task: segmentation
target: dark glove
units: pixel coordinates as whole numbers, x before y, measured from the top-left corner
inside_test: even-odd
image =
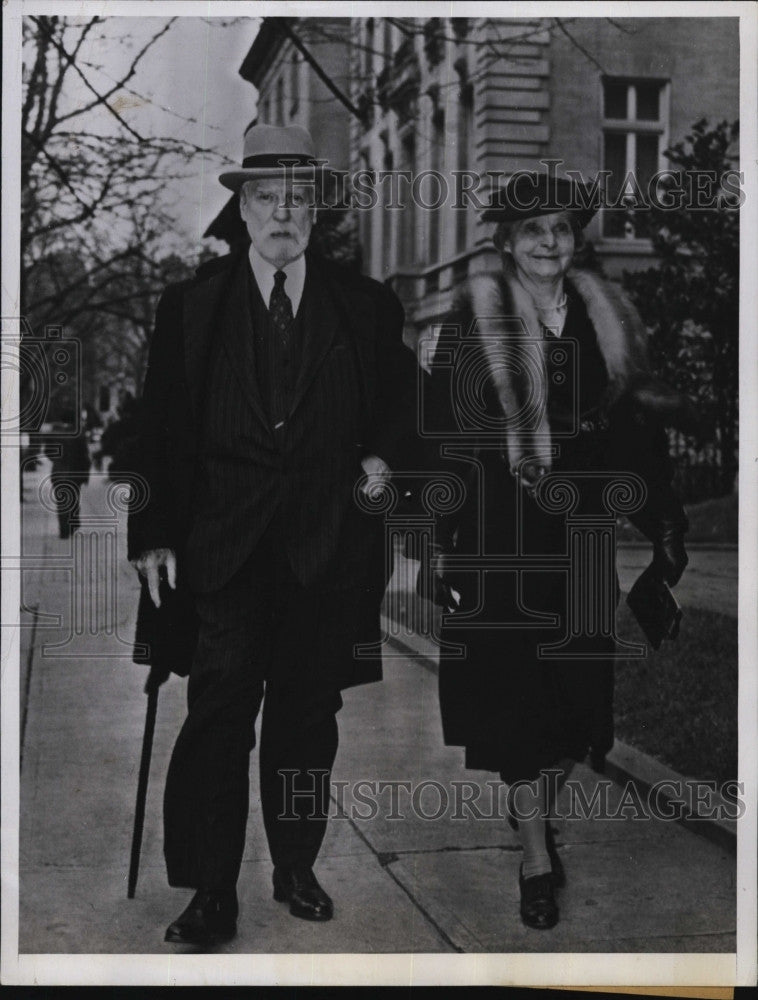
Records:
[[[435,544],[429,549],[425,547],[422,551],[422,556],[416,586],[416,591],[419,596],[433,603],[448,612],[453,612],[459,609],[460,601],[454,594],[451,586],[447,580],[448,568],[446,562],[450,552],[442,546]]]
[[[684,533],[681,525],[664,524],[663,528],[654,544],[654,550],[653,565],[669,586],[674,586],[680,579],[688,563],[688,558],[684,546]]]

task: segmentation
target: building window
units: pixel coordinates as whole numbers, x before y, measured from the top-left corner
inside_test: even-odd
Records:
[[[468,81],[464,63],[458,70],[461,80],[457,113],[457,127],[456,144],[457,148],[456,169],[460,172],[472,169],[473,165],[473,85]],[[466,250],[468,245],[469,211],[464,208],[455,209],[455,225],[456,229],[455,242],[456,252],[460,253]]]
[[[413,197],[407,197],[407,205],[399,213],[399,253],[398,262],[401,268],[415,265],[416,214],[414,201]],[[415,135],[412,131],[408,131],[401,140],[400,170],[409,172],[411,177],[415,176],[416,166],[416,148]]]
[[[669,86],[666,81],[646,79],[603,78],[603,169],[609,172],[606,182],[606,198],[608,203],[617,207],[604,209],[602,217],[602,233],[605,238],[638,239],[648,237],[648,212],[635,209],[640,193],[646,197],[649,183],[654,174],[664,166],[663,153],[669,142],[668,116]]]
[[[370,83],[372,78],[375,41],[375,24],[373,18],[368,18],[365,25],[365,36],[363,54],[363,60],[362,75],[364,82]]]
[[[368,273],[372,273],[373,253],[372,231],[373,213],[370,207],[358,210],[359,237],[363,267]],[[371,164],[368,151],[362,150],[360,156],[361,170],[371,173]]]
[[[441,174],[444,166],[445,138],[445,112],[440,108],[433,110],[431,118],[431,130],[430,169],[437,174]],[[437,263],[441,256],[441,248],[440,231],[442,207],[425,210],[429,220],[429,246],[428,251],[429,263]],[[425,195],[433,204],[437,196],[437,187],[435,181]]]
[[[275,97],[275,124],[280,125],[284,125],[284,81],[281,75],[276,82]]]
[[[383,19],[383,25],[382,51],[385,61],[390,59],[393,54],[393,49],[392,26],[388,19]]]
[[[300,54],[296,51],[292,53],[292,60],[290,64],[290,104],[289,113],[291,118],[298,112],[300,100]]]

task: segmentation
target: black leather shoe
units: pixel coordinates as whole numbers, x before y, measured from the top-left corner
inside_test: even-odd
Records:
[[[311,868],[302,866],[292,867],[275,867],[273,876],[274,898],[278,902],[288,901],[290,905],[290,913],[295,916],[312,921],[326,921],[333,917],[333,902],[319,884]]]
[[[168,928],[165,935],[165,942],[199,945],[218,944],[232,939],[236,933],[236,924],[238,913],[238,904],[235,890],[231,889],[220,893],[215,893],[205,890],[198,890],[185,910]]]
[[[530,877],[524,879],[521,865],[519,870],[520,906],[521,918],[526,925],[535,929],[551,929],[558,921],[559,913],[554,896],[554,885],[552,873],[548,873]]]
[[[556,846],[552,828],[548,820],[546,824],[546,845],[548,853],[550,857],[553,880],[555,888],[563,888],[566,883],[566,877],[564,867]]]

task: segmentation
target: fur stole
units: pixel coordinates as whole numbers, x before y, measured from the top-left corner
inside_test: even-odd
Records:
[[[513,471],[524,459],[550,470],[552,449],[547,408],[544,403],[546,389],[544,378],[546,367],[541,353],[545,344],[536,307],[531,297],[518,280],[511,265],[496,273],[490,272],[471,276],[460,306],[470,311],[475,321],[474,334],[480,341],[486,365],[504,416],[508,463]],[[572,269],[566,279],[582,300],[597,335],[598,345],[608,370],[609,382],[601,407],[605,413],[624,399],[636,407],[655,415],[664,423],[692,433],[696,428],[697,416],[691,401],[650,374],[647,352],[647,331],[634,307],[619,287],[588,270]],[[526,366],[521,359],[538,352],[543,363]],[[532,346],[525,353],[524,346],[531,342]]]

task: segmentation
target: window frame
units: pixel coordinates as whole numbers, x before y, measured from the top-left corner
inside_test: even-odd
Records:
[[[600,88],[601,114],[600,160],[602,169],[606,170],[606,135],[611,134],[620,134],[626,137],[624,179],[632,172],[636,173],[638,135],[658,135],[657,170],[663,170],[667,166],[664,151],[670,143],[670,117],[671,79],[654,76],[620,76],[602,75]],[[637,86],[655,84],[659,89],[659,116],[657,120],[637,119]],[[606,85],[611,83],[626,85],[626,115],[622,118],[606,117]],[[600,231],[603,242],[642,246],[650,246],[650,240],[647,236],[608,234],[606,228],[608,217],[607,212],[612,210],[603,209],[600,214]]]
[[[290,120],[296,115],[299,110],[300,104],[300,73],[301,59],[300,54],[297,50],[293,48],[290,54],[289,79],[289,116]]]

